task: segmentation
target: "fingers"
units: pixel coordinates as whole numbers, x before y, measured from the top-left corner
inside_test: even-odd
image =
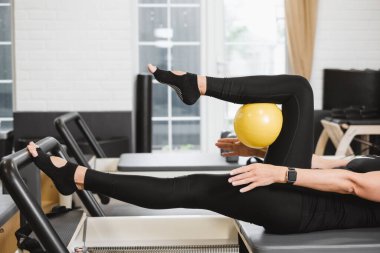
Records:
[[[30,154],[34,157],[38,156],[37,149],[38,147],[34,142],[30,142],[27,146],[27,148]]]
[[[228,157],[236,156],[240,155],[236,152],[225,152],[221,154],[223,157]]]
[[[257,182],[257,178],[255,177],[248,177],[240,180],[234,181],[232,183],[233,186],[237,186],[244,185],[255,182],[256,180]]]
[[[240,141],[236,138],[221,138],[217,140],[217,143],[235,143]]]
[[[230,182],[233,186],[237,186],[246,185],[246,186],[240,189],[240,192],[244,193],[260,186],[265,186],[271,184],[271,182],[267,180],[258,178],[258,177],[246,175],[251,173],[244,173],[245,177],[244,177],[240,179],[234,179],[236,180]]]
[[[234,175],[244,173],[249,171],[255,168],[255,164],[253,164],[249,166],[243,166],[233,170],[231,170],[230,175]]]
[[[242,188],[241,187],[240,192],[244,193],[253,189],[260,186],[264,186],[272,184],[274,182],[271,176],[264,173],[260,172],[260,166],[259,168],[257,164],[250,164],[252,165],[245,166],[235,169],[230,172],[230,175],[234,175],[228,179],[228,182],[232,184],[234,186],[239,186],[244,185],[246,186]]]
[[[249,191],[259,186],[261,186],[268,185],[261,182],[260,182],[259,178],[256,177],[249,172],[245,172],[247,173],[244,173],[229,179],[228,181],[234,186],[248,185],[240,189],[240,192],[244,193],[245,192]]]
[[[238,142],[239,141],[235,138],[224,138],[220,139],[214,144],[218,147],[224,149],[233,149],[233,148]]]

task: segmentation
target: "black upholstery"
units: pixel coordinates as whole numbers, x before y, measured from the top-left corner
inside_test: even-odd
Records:
[[[380,125],[380,119],[360,119],[355,120],[351,119],[339,119],[327,117],[326,119],[334,122],[340,124],[357,125]]]
[[[321,231],[302,234],[278,235],[265,233],[264,228],[256,225],[240,221],[237,221],[239,232],[243,239],[249,246],[251,252],[258,253],[305,253],[328,253],[376,253],[380,252],[380,228],[370,228]]]
[[[331,115],[331,114],[330,110],[314,110],[314,150],[316,146],[323,129],[323,125],[321,124],[321,120]],[[324,155],[334,155],[336,151],[336,149],[330,139],[327,143],[325,150]]]

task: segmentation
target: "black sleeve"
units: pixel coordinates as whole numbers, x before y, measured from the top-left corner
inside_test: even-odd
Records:
[[[380,157],[375,156],[373,157],[370,156],[366,157],[362,157],[356,158],[352,160],[347,164],[346,168],[349,170],[360,173],[364,173],[372,171],[380,171]]]

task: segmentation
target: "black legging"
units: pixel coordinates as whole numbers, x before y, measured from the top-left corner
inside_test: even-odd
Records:
[[[264,226],[267,231],[274,233],[293,233],[338,228],[363,227],[379,225],[380,217],[374,220],[374,208],[379,213],[380,209],[378,204],[351,196],[316,191],[296,186],[281,184],[274,184],[264,187],[260,187],[245,193],[240,193],[239,188],[231,185],[228,181],[229,175],[219,175],[197,174],[172,178],[159,178],[140,176],[109,174],[88,170],[85,177],[84,189],[95,191],[126,202],[151,209],[184,208],[197,208],[211,210],[230,217]],[[283,120],[283,127],[278,138],[269,148],[264,163],[302,168],[310,168],[313,149],[313,95],[312,90],[307,80],[299,76],[281,75],[279,76],[257,76],[233,78],[215,78],[207,77],[207,90],[206,95],[227,101],[241,104],[263,102],[282,104]]]

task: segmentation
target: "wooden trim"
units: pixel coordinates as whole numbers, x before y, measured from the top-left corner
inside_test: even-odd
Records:
[[[1,228],[0,226],[0,252],[3,253],[13,253],[16,251],[17,247],[17,241],[15,235],[16,230],[20,227],[20,213],[18,212],[12,216]]]

